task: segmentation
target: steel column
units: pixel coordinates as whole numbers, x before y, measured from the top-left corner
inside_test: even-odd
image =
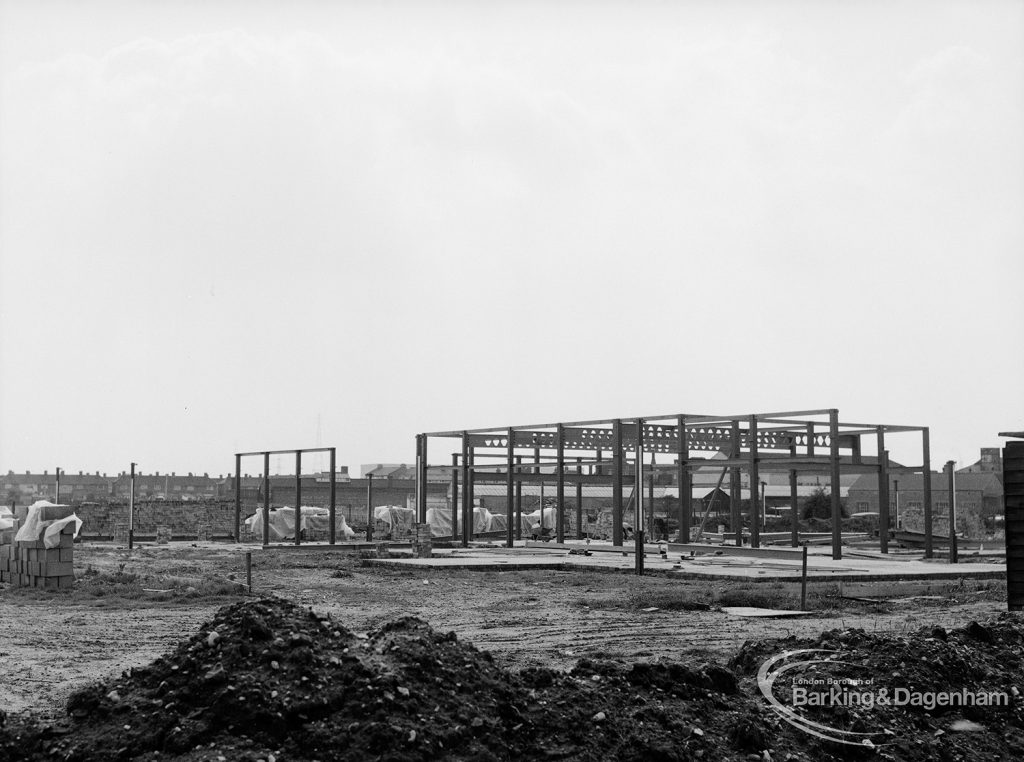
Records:
[[[612,485],[613,507],[613,515],[612,538],[613,546],[621,547],[623,543],[623,455],[622,424],[621,419],[616,419],[613,423],[613,481]]]
[[[464,433],[462,439],[462,483],[463,487],[462,494],[462,547],[468,547],[472,533],[472,498],[470,484],[469,452],[468,435]]]
[[[295,495],[295,511],[294,516],[295,520],[294,541],[295,545],[301,545],[301,451],[296,451],[296,472]]]
[[[132,462],[130,466],[130,487],[129,500],[128,523],[128,547],[130,551],[133,547],[134,533],[134,516],[135,510],[134,506],[135,498],[135,469],[136,463]],[[239,507],[239,493],[236,489],[236,528],[238,523]],[[237,535],[237,527],[236,529],[236,537]]]
[[[507,447],[506,454],[507,458],[506,505],[507,526],[506,531],[506,546],[510,548],[514,547],[514,529],[513,525],[514,515],[514,477],[515,473],[514,466],[514,429],[510,426],[507,430]]]
[[[634,544],[635,554],[635,573],[642,576],[644,572],[644,534],[643,475],[643,420],[638,418],[635,452],[635,486],[634,493],[636,497],[635,508],[635,530],[634,534],[635,540]]]
[[[264,475],[264,494],[263,517],[263,547],[269,546],[270,542],[269,528],[270,518],[269,520],[270,506],[270,480],[269,476],[270,458],[270,452],[265,452],[264,457],[263,473]]]
[[[791,547],[799,547],[799,508],[798,485],[798,474],[796,469],[790,469],[789,474],[790,495],[791,509]]]
[[[329,543],[332,545],[336,544],[336,528],[335,524],[336,518],[336,479],[335,475],[336,467],[336,449],[332,446],[329,451],[330,485],[330,495],[329,516],[330,520],[329,533]]]
[[[924,533],[924,558],[933,558],[932,498],[930,460],[930,445],[929,430],[925,427],[922,431],[922,443],[923,463],[922,467],[923,491]]]
[[[948,491],[949,529],[948,533],[949,537],[949,563],[954,564],[958,563],[958,547],[955,526],[956,494],[955,487],[955,461],[947,461],[946,468],[948,475]]]
[[[367,506],[367,522],[366,537],[368,543],[373,541],[374,518],[373,509],[373,480],[374,476],[372,472],[368,474],[366,498]]]
[[[733,465],[730,469],[730,514],[731,528],[735,533],[735,546],[743,546],[743,532],[742,517],[740,508],[741,492],[740,469]],[[740,429],[738,421],[733,421],[731,427],[731,440],[730,459],[738,460],[740,456]]]
[[[556,466],[557,470],[556,491],[557,508],[556,521],[556,541],[559,543],[564,543],[564,428],[560,423],[556,428],[556,441],[557,445]]]
[[[460,510],[459,493],[459,455],[453,452],[452,457],[451,486],[452,494],[450,509],[452,525],[452,541],[456,543],[459,539],[459,514]]]
[[[677,416],[677,427],[679,435],[677,471],[677,482],[679,490],[679,497],[680,503],[678,511],[679,530],[678,541],[685,543],[690,542],[690,526],[692,522],[691,512],[693,507],[691,501],[692,495],[691,476],[688,466],[688,441],[685,428],[685,416]]]
[[[518,477],[515,481],[515,540],[522,540],[522,480]],[[522,457],[517,455],[516,460],[517,465],[522,464]],[[517,477],[521,469],[517,468]]]
[[[757,416],[752,414],[749,418],[749,430],[748,434],[750,465],[749,470],[750,487],[749,492],[751,497],[750,504],[751,528],[751,547],[756,548],[760,547],[760,533],[761,515],[758,492],[760,484],[758,462],[757,431]]]
[[[839,433],[838,428],[838,410],[832,408],[829,412],[830,437],[831,495],[832,539],[833,559],[837,560],[842,558],[842,509],[840,499]]]
[[[236,477],[235,482],[235,501],[234,524],[234,534],[237,543],[239,537],[241,518],[241,455],[236,454],[235,459],[235,473]]]
[[[884,427],[879,426],[877,430],[878,476],[879,524],[879,534],[880,552],[886,555],[889,551],[888,545],[889,537],[889,495],[888,452],[885,448],[885,436]]]
[[[582,524],[582,464],[581,466],[582,458],[577,458],[576,502],[576,535],[577,539],[582,539],[583,535]]]

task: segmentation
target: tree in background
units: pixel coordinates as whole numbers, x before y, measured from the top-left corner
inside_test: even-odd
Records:
[[[813,518],[826,520],[831,518],[831,496],[824,489],[820,488],[808,497],[804,503],[801,515],[804,520]],[[841,502],[841,516],[846,518],[847,514],[844,505]]]

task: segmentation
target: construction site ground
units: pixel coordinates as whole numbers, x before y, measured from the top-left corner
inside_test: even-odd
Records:
[[[733,607],[799,609],[800,582],[777,568],[758,569],[752,559],[723,560],[712,551],[703,569],[698,561],[663,560],[655,549],[647,557],[649,575],[633,575],[633,558],[614,551],[571,555],[568,549],[527,547],[516,551],[479,548],[441,551],[427,563],[398,556],[399,549],[378,560],[374,551],[182,542],[128,548],[108,543],[86,543],[75,546],[76,586],[70,591],[46,591],[0,586],[0,710],[10,714],[61,715],[65,699],[75,690],[147,664],[192,634],[222,606],[246,598],[246,553],[250,554],[253,593],[281,597],[332,616],[354,632],[366,632],[402,616],[416,616],[493,654],[496,663],[511,670],[538,667],[569,670],[583,657],[632,663],[668,659],[683,663],[728,662],[747,641],[792,636],[811,638],[825,630],[859,628],[869,633],[911,633],[925,626],[959,627],[996,616],[1006,608],[1000,559],[980,555],[954,567],[940,561],[859,559],[853,553],[838,563],[815,551],[809,567],[880,565],[891,577],[884,581],[857,580],[844,573],[832,579],[814,579],[807,585],[807,615],[799,618],[744,618],[727,613]],[[489,562],[473,569],[473,558]]]

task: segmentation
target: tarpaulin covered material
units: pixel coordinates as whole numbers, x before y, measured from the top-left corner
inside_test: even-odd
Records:
[[[507,528],[507,515],[499,513],[493,513],[491,519],[491,523],[492,531],[497,532],[505,532]],[[527,517],[524,513],[520,518],[520,535],[527,535],[531,534],[532,528],[531,524]]]
[[[432,537],[452,537],[452,521],[450,508],[427,508],[427,522],[430,526]],[[487,509],[478,506],[474,508],[473,534],[479,534],[504,530],[505,525],[503,520],[500,526],[495,526],[495,515],[490,513]]]
[[[5,505],[0,505],[0,531],[13,528],[15,519],[9,508]]]
[[[74,523],[74,535],[77,536],[83,523],[74,513],[70,506],[56,504],[43,500],[38,500],[29,507],[25,521],[15,536],[15,542],[30,542],[42,540],[46,548],[55,548],[60,546],[60,535],[64,527]],[[52,516],[59,516],[59,518],[49,518]]]
[[[543,512],[539,509],[527,514],[523,514],[523,519],[528,522],[530,528],[540,528],[543,518],[543,528],[552,529],[556,529],[557,519],[557,509],[546,507]]]
[[[295,539],[295,508],[285,506],[269,511],[269,540],[274,541]],[[329,531],[330,523],[329,509],[310,506],[301,506],[301,530],[318,531]],[[336,533],[347,540],[355,537],[355,532],[348,526],[344,516],[340,511],[336,511],[335,520]],[[257,536],[263,536],[263,512],[259,511],[245,520],[246,527]]]
[[[428,509],[426,514],[427,522],[430,527],[432,537],[452,537],[452,523],[451,510],[448,508],[432,507]]]
[[[374,507],[374,516],[375,522],[379,522],[381,526],[376,528],[378,532],[389,533],[396,535],[410,535],[412,531],[412,526],[416,521],[416,512],[413,508],[391,505]]]

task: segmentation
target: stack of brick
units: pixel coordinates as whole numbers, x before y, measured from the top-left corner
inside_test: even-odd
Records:
[[[15,530],[6,530],[0,534],[0,569],[7,568],[1,579],[19,585],[47,589],[63,589],[72,587],[74,582],[73,565],[73,544],[75,524],[71,522],[63,527],[57,547],[47,548],[44,542],[42,530],[37,538],[25,541],[14,541]],[[40,509],[39,520],[48,522],[72,516],[73,510],[66,506],[45,506]]]
[[[14,539],[19,524],[15,522],[14,527],[9,529],[0,530],[0,582],[10,583],[14,581],[13,577],[18,566],[17,560],[16,547]]]
[[[431,528],[428,523],[414,523],[412,526],[412,553],[414,557],[429,558],[432,556],[432,537]]]

